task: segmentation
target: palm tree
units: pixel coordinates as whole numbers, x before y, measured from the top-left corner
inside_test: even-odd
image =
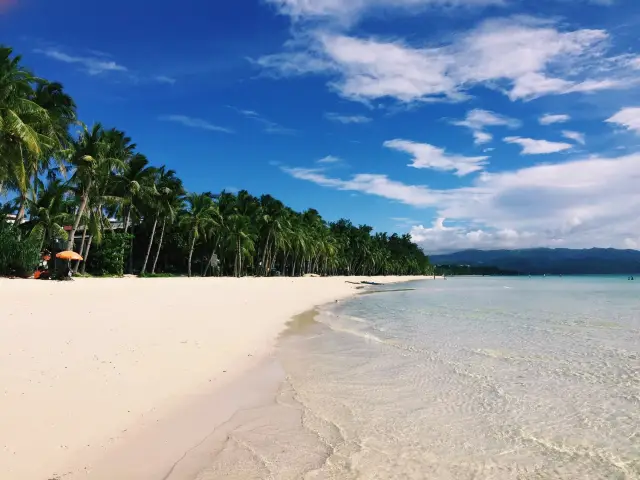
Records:
[[[249,216],[238,214],[233,214],[227,220],[225,225],[228,245],[235,251],[234,270],[234,276],[239,277],[243,271],[243,259],[252,255],[255,249],[255,242],[256,236],[252,231],[251,220]]]
[[[121,204],[123,213],[124,225],[124,233],[127,234],[130,226],[134,230],[135,221],[141,218],[141,212],[153,204],[154,198],[157,194],[155,183],[157,173],[157,169],[149,165],[149,161],[144,155],[137,153],[130,155],[126,151],[124,161],[124,167],[121,174],[114,179],[115,195],[121,198]],[[129,263],[128,271],[132,274],[133,268],[133,246],[135,237],[132,233],[130,240]]]
[[[150,274],[155,274],[158,259],[164,243],[165,232],[165,228],[176,220],[179,212],[183,211],[184,207],[184,191],[182,187],[182,183],[180,182],[179,188],[174,189],[169,193],[161,212],[162,218],[162,224],[160,236],[156,253]]]
[[[68,152],[68,161],[73,169],[73,174],[69,182],[79,190],[79,204],[68,240],[67,250],[73,250],[76,232],[84,215],[92,188],[98,174],[107,160],[108,146],[105,140],[105,133],[101,125],[97,122],[90,131],[85,125],[77,138],[72,140]]]
[[[53,240],[66,238],[66,233],[63,226],[67,223],[72,216],[68,210],[68,203],[65,198],[67,191],[67,187],[59,180],[57,179],[50,182],[45,188],[38,192],[37,198],[27,199],[27,208],[30,220],[24,225],[31,229],[30,236],[40,239],[40,251],[45,244]]]
[[[144,262],[141,270],[141,274],[145,273],[153,243],[158,223],[161,218],[171,217],[175,215],[173,208],[173,200],[176,195],[182,195],[183,189],[181,181],[177,178],[175,170],[167,170],[164,165],[157,170],[155,178],[155,188],[157,195],[153,197],[150,205],[154,211],[154,221]],[[162,238],[164,234],[164,219],[163,224],[160,245],[162,242]],[[158,254],[162,246],[158,245]]]
[[[42,160],[57,145],[56,131],[47,108],[38,104],[34,89],[37,79],[20,64],[21,56],[11,58],[12,49],[0,45],[0,173],[0,182],[19,192],[19,208],[16,221],[19,225],[24,217],[29,189],[42,164]]]
[[[107,222],[106,214],[122,218],[125,234],[132,234],[141,221],[150,228],[146,254],[139,255],[143,273],[147,271],[154,244],[158,245],[150,272],[155,273],[161,250],[165,253],[164,267],[181,268],[188,249],[188,272],[191,276],[194,253],[203,258],[205,247],[220,258],[220,271],[225,274],[244,275],[251,271],[267,276],[277,264],[284,274],[297,275],[308,273],[357,275],[425,273],[432,271],[427,255],[406,235],[373,234],[373,229],[367,225],[356,226],[344,219],[328,225],[314,209],[298,213],[268,194],[258,198],[243,190],[235,194],[224,192],[216,196],[191,194],[186,209],[182,184],[173,171],[152,167],[124,132],[115,129],[104,130],[99,123],[90,129],[83,125],[77,135],[69,135],[69,127],[76,122],[76,106],[61,84],[37,78],[21,65],[21,59],[8,48],[0,46],[0,194],[15,193],[16,197],[2,205],[2,214],[17,212],[17,224],[28,218],[24,225],[10,228],[12,235],[30,231],[30,236],[42,245],[61,234],[61,224],[72,223],[67,249],[77,248],[74,241],[80,225],[84,225],[79,252],[87,259],[93,244],[100,244],[103,232],[107,227],[116,235],[112,224]],[[129,272],[134,268],[133,234],[129,241]],[[71,179],[64,185],[56,178],[68,168],[71,173]],[[181,229],[171,229],[175,218],[180,218]],[[114,244],[121,244],[121,239],[114,238]],[[158,227],[161,235],[156,243]]]
[[[288,226],[286,209],[282,203],[274,198],[270,195],[263,195],[260,199],[260,208],[258,222],[260,226],[260,233],[262,237],[266,236],[262,250],[261,261],[263,275],[268,275],[271,270],[272,260],[277,253],[277,249],[282,243],[284,233]]]
[[[189,193],[186,198],[187,207],[182,213],[180,220],[180,225],[188,231],[189,237],[188,276],[192,277],[192,258],[196,242],[200,237],[205,235],[218,223],[219,211],[211,195],[207,193],[201,194]]]

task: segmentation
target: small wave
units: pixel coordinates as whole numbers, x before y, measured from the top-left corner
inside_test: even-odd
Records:
[[[610,452],[592,445],[578,444],[571,445],[565,442],[560,442],[540,437],[529,433],[519,432],[519,436],[526,442],[534,444],[543,450],[553,454],[566,456],[573,459],[577,458],[581,458],[584,463],[589,463],[595,466],[606,468],[624,476],[623,478],[636,478],[640,472],[638,463],[636,459],[624,459]]]
[[[383,344],[387,343],[385,340],[371,333],[347,328],[341,327],[334,325],[328,325],[332,330],[337,332],[349,334],[358,337],[378,343]]]

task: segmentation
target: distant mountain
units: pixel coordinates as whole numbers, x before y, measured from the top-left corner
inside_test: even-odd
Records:
[[[475,267],[494,267],[504,270],[518,272],[523,274],[640,274],[640,251],[596,248],[590,249],[557,249],[539,248],[537,249],[505,250],[484,251],[480,250],[467,250],[450,254],[429,256],[433,265],[469,265]]]

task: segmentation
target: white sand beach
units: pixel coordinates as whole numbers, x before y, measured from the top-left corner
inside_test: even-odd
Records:
[[[110,451],[126,451],[127,441],[144,434],[154,424],[216,389],[229,388],[229,393],[207,420],[209,427],[224,422],[237,407],[232,385],[270,354],[277,337],[291,317],[317,305],[354,295],[356,286],[345,282],[363,280],[359,278],[328,278],[267,278],[79,279],[73,282],[59,282],[0,279],[0,430],[1,434],[0,467],[2,478],[14,480],[28,479],[109,478],[109,473],[95,468]],[[114,466],[112,478],[145,480],[170,467],[191,439],[179,437],[200,434],[183,432],[177,420],[171,428],[165,421],[163,437],[155,440],[165,448]],[[372,279],[382,283],[405,281],[416,277],[389,277]],[[192,417],[192,425],[201,420]]]

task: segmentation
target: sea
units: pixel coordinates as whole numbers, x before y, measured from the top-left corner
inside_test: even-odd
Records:
[[[455,277],[378,287],[352,299],[326,306],[297,318],[279,342],[277,361],[285,374],[271,403],[239,413],[197,479],[456,479],[640,479],[640,274],[631,282],[626,276],[554,277]]]

